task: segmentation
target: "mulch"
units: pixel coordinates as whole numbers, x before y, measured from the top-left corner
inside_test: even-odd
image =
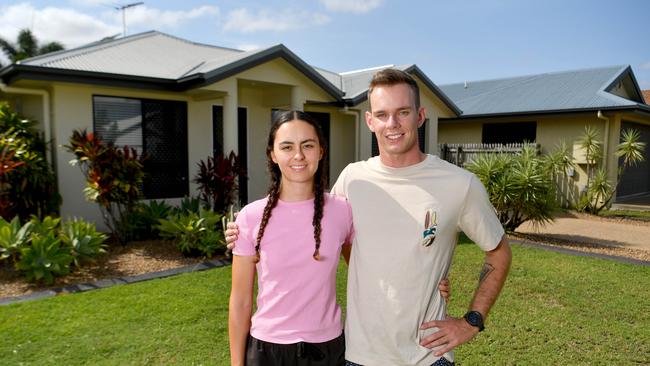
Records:
[[[161,240],[133,242],[125,246],[117,244],[111,244],[106,254],[100,256],[95,263],[88,263],[66,276],[57,278],[51,285],[29,283],[25,280],[20,273],[15,270],[13,263],[6,261],[0,264],[0,298],[19,296],[41,291],[63,287],[75,284],[91,282],[106,279],[131,276],[160,271],[202,263],[207,258],[195,257],[186,257],[181,254],[172,242]]]

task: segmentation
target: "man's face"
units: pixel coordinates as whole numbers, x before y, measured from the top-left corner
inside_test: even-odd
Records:
[[[415,100],[412,89],[406,84],[395,84],[397,85],[375,87],[368,99],[372,110],[365,114],[367,124],[370,130],[375,133],[382,161],[405,162],[412,162],[411,158],[419,161],[420,154],[417,131],[424,121],[425,113],[422,107],[416,109]]]

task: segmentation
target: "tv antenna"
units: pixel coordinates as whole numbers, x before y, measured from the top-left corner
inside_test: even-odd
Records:
[[[123,37],[126,37],[127,31],[126,22],[126,18],[125,13],[126,15],[126,9],[144,4],[144,2],[134,2],[136,3],[132,3],[124,5],[113,7],[117,10],[121,10],[122,12],[123,33]]]

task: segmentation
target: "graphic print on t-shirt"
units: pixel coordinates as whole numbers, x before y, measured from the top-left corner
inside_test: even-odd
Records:
[[[428,208],[425,213],[424,226],[422,244],[424,247],[428,247],[432,245],[435,239],[437,231],[437,213],[433,208]]]

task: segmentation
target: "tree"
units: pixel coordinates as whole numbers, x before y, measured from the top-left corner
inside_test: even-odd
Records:
[[[581,196],[577,206],[578,210],[585,211],[593,214],[597,214],[610,204],[615,195],[619,183],[624,172],[627,167],[636,165],[644,160],[645,143],[640,141],[641,137],[638,131],[633,129],[627,129],[622,131],[620,141],[614,154],[622,160],[617,169],[616,183],[612,184],[608,178],[608,171],[602,166],[598,166],[602,156],[601,142],[598,139],[598,135],[595,130],[587,126],[583,135],[579,138],[578,143],[581,148],[585,151],[585,156],[587,163],[587,185],[585,190]]]
[[[0,37],[0,47],[7,57],[14,63],[21,60],[32,57],[57,51],[64,50],[64,46],[58,42],[50,42],[39,47],[39,42],[29,29],[22,29],[19,33],[15,44],[8,41]]]

